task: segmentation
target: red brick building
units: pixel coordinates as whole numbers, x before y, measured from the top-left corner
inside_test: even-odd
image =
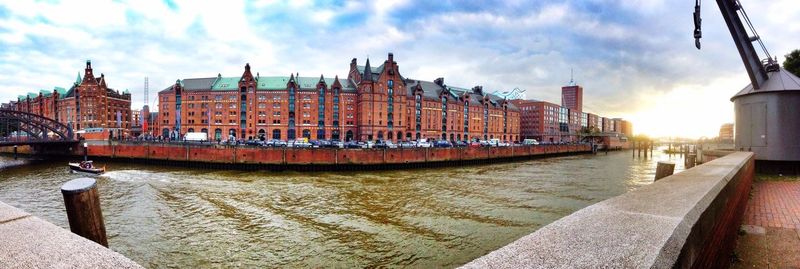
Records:
[[[628,136],[632,136],[632,123],[621,119],[610,119],[582,111],[583,98],[582,100],[583,88],[570,82],[571,85],[562,87],[562,106],[550,102],[534,100],[510,100],[521,112],[520,118],[521,138],[526,139],[534,139],[544,142],[577,142],[581,140],[584,132],[592,130],[605,133],[622,133]]]
[[[570,85],[562,87],[562,106],[566,108],[579,113],[582,112],[583,96],[583,88],[580,86],[570,82]]]
[[[545,101],[516,99],[511,101],[515,106],[519,108],[521,115],[520,117],[521,121],[520,126],[522,139],[535,139],[542,142],[560,142],[565,134],[561,131],[564,126],[566,117],[563,113],[565,109],[558,105]]]
[[[121,93],[108,87],[103,73],[98,79],[94,76],[90,61],[87,60],[83,78],[79,75],[69,90],[56,86],[53,91],[40,90],[38,94],[20,95],[13,109],[32,113],[56,120],[76,130],[95,127],[108,128],[120,128],[124,130],[130,129],[131,113],[130,104],[131,96],[127,89]]]
[[[177,137],[188,132],[207,132],[212,139],[226,140],[232,136],[238,139],[253,139],[257,138],[290,140],[303,137],[311,139],[368,140],[414,140],[420,138],[459,140],[496,138],[516,142],[519,138],[519,112],[513,104],[499,97],[484,93],[481,86],[470,89],[447,86],[442,78],[432,82],[403,78],[391,52],[386,59],[380,66],[373,67],[368,59],[364,66],[358,66],[356,58],[351,61],[347,78],[303,77],[293,74],[287,77],[253,75],[248,63],[241,76],[231,77],[190,78],[181,80],[159,92],[159,135]]]

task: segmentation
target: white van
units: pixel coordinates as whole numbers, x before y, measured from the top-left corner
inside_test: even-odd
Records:
[[[184,139],[186,141],[207,141],[207,133],[199,132],[191,132],[185,134]]]
[[[524,139],[523,142],[524,145],[539,145],[539,142],[537,140],[533,139]]]

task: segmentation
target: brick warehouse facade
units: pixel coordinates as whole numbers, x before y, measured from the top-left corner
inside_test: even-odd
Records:
[[[159,92],[158,125],[162,136],[177,137],[188,132],[207,132],[211,139],[225,140],[232,136],[238,139],[272,138],[285,140],[305,137],[311,139],[370,140],[412,140],[422,138],[456,140],[490,139],[495,138],[507,141],[519,141],[519,110],[510,102],[497,96],[484,93],[480,85],[470,89],[448,86],[441,77],[432,82],[403,78],[392,54],[382,64],[373,68],[368,58],[364,66],[358,66],[355,58],[351,62],[347,78],[303,77],[293,74],[287,77],[262,77],[257,73],[254,77],[248,63],[241,76],[179,79],[176,83]]]
[[[131,126],[131,94],[126,90],[121,93],[107,86],[105,77],[102,73],[98,79],[94,76],[91,62],[87,60],[83,78],[79,75],[69,90],[56,86],[53,91],[40,90],[38,95],[33,93],[19,96],[17,102],[12,102],[11,109],[32,113],[56,120],[75,130],[79,130],[87,128],[120,128],[127,131]]]

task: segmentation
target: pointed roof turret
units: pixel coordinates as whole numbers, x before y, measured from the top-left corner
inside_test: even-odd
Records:
[[[371,66],[370,65],[369,58],[367,58],[364,70],[364,75],[363,73],[362,81],[373,81],[372,76]]]
[[[73,83],[76,85],[80,84],[82,80],[80,73],[79,71],[77,74],[77,78],[75,82]]]
[[[324,83],[325,82],[324,79],[323,75],[321,73],[319,82]]]

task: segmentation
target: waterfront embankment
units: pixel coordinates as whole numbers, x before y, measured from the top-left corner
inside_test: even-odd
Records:
[[[251,146],[231,146],[212,144],[168,143],[146,143],[103,141],[101,142],[89,142],[87,151],[90,158],[98,158],[135,161],[164,164],[199,165],[207,167],[279,170],[304,170],[321,171],[334,170],[402,168],[482,163],[586,153],[590,153],[592,148],[589,144],[511,146],[505,147],[463,147],[441,148],[353,149],[307,148],[270,148]],[[79,145],[75,145],[64,153],[70,156],[82,156],[84,149]],[[34,148],[25,146],[17,148],[20,154],[38,154]],[[12,149],[5,147],[0,150],[9,154]]]

